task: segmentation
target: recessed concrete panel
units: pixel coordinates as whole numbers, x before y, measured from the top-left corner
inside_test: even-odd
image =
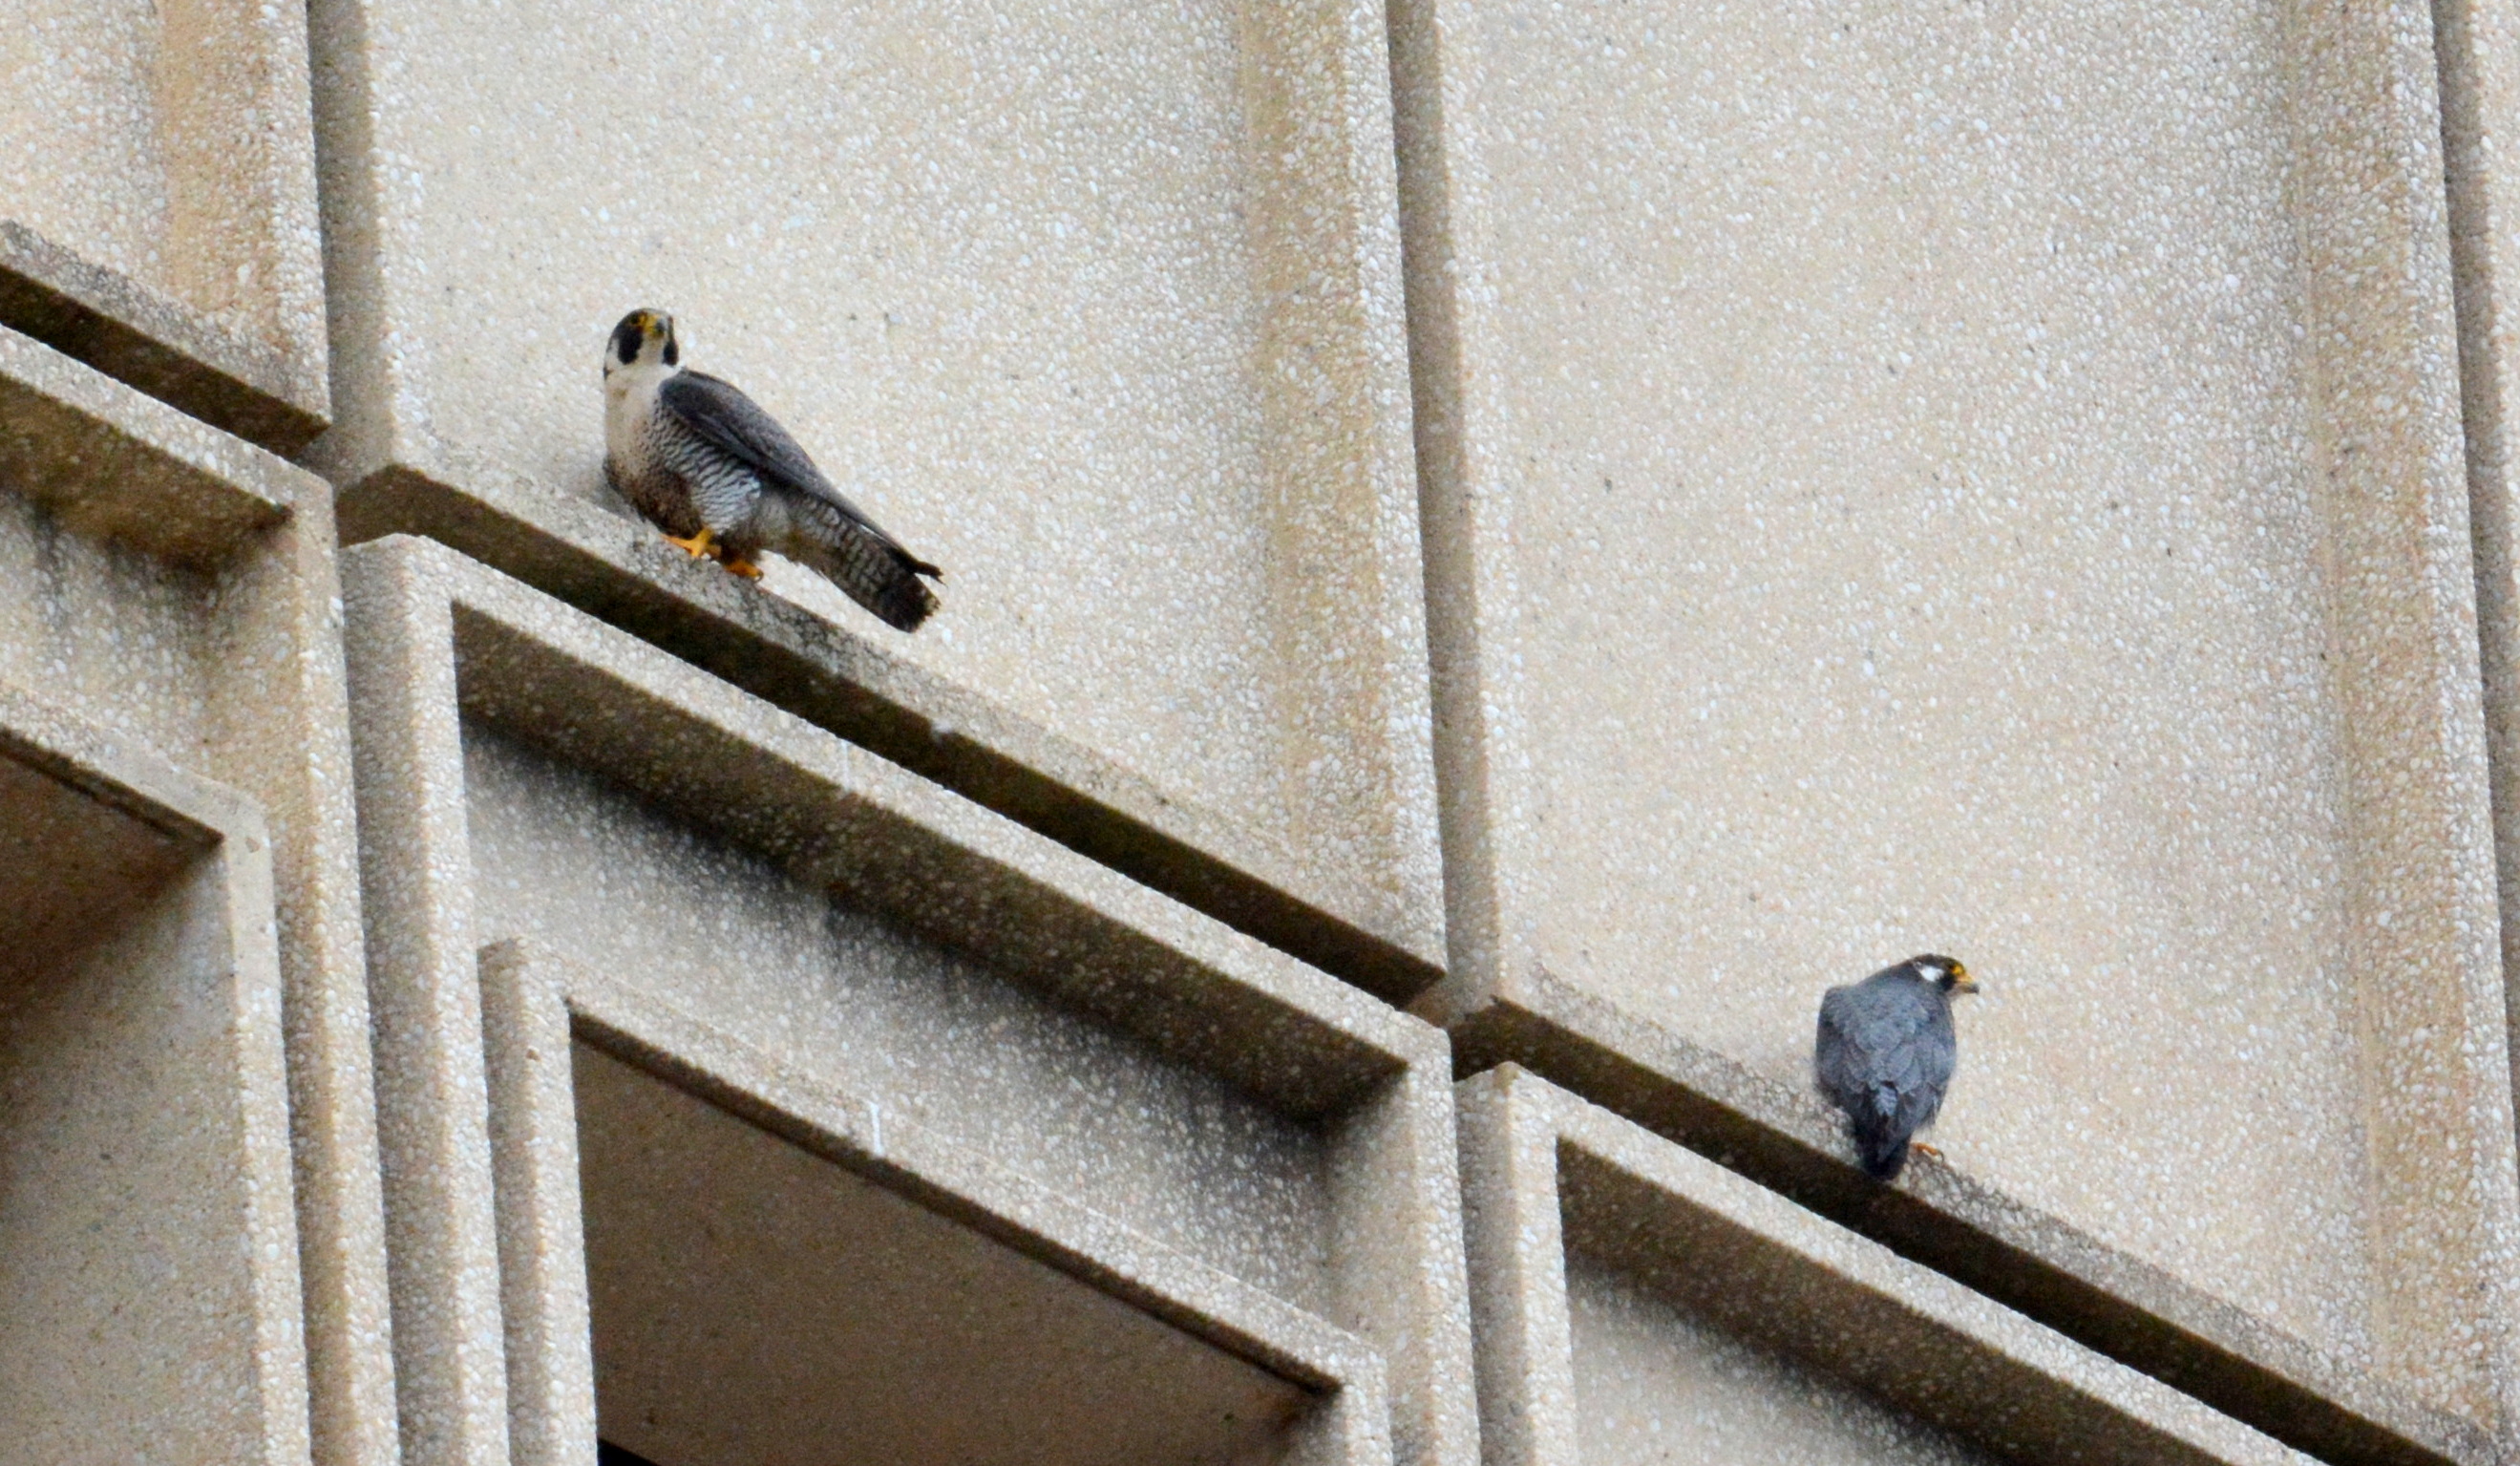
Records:
[[[1312,1407],[1310,1393],[584,1045],[574,1049],[599,1429],[605,1438],[667,1462],[823,1461],[843,1441],[854,1458],[1000,1463],[1192,1462],[1275,1459],[1285,1428]]]
[[[201,1459],[303,1459],[311,1411],[315,1454],[329,1463],[384,1466],[394,1458],[384,1277],[330,496],[321,480],[51,346],[0,326],[0,697],[28,697],[196,784],[233,789],[268,829],[262,903],[220,939],[264,952],[267,971],[239,956],[233,974],[212,965],[195,893],[226,856],[187,846],[167,870],[150,842],[73,835],[117,827],[76,814],[85,805],[18,799],[45,784],[12,784],[16,843],[0,865],[0,906],[22,925],[5,946],[32,967],[7,980],[35,1053],[86,1056],[48,1077],[46,1105],[116,1139],[103,1148],[132,1159],[133,1191],[97,1219],[148,1280],[130,1348],[95,1346],[145,1370],[157,1346],[197,1351],[176,1373],[145,1379],[72,1351],[61,1357],[80,1375],[46,1411],[82,1410],[97,1422],[93,1457],[50,1438],[34,1459],[142,1459],[192,1445],[141,1445],[111,1431],[150,1431],[197,1406],[191,1383],[251,1372],[292,1427],[245,1454],[223,1417]],[[188,1250],[253,1249],[259,1265],[290,1264],[287,1351],[260,1340]],[[238,1104],[268,1107],[242,1135],[200,1106],[243,1081],[215,1068],[222,1043],[269,1069]],[[293,1242],[218,1212],[240,1184],[296,1217]],[[224,1038],[200,1032],[156,1055],[159,1031],[212,1022],[221,982],[240,985]],[[151,1194],[150,1167],[183,1166],[204,1201],[189,1212]],[[202,1307],[179,1322],[158,1317],[159,1296],[176,1275],[200,1279]],[[44,1275],[66,1291],[139,1285],[100,1262],[88,1275]],[[124,889],[158,893],[128,911],[106,898]],[[10,1263],[43,1268],[43,1249],[11,1249]],[[282,1027],[289,1037],[285,1095],[278,1068]],[[151,1240],[172,1226],[182,1246]]]
[[[326,336],[304,8],[244,0],[40,0],[15,8],[0,52],[0,322],[54,339],[35,320],[102,349],[109,363],[136,365],[158,383],[223,378],[224,389],[195,393],[185,406],[237,420],[222,425],[292,448],[323,423],[328,398]]]
[[[1634,1461],[1915,1463],[2038,1462],[2306,1463],[2310,1458],[1822,1218],[1720,1166],[1508,1065],[1462,1084],[1462,1159],[1484,1436],[1490,1466],[1549,1466]]]
[[[564,556],[588,504],[627,512],[601,482],[604,332],[632,304],[673,309],[688,361],[753,393],[885,527],[947,571],[943,614],[914,638],[887,631],[815,577],[776,561],[761,590],[1110,768],[1106,783],[1153,792],[1121,807],[1198,858],[1372,939],[1365,982],[1411,991],[1433,980],[1443,947],[1381,10],[1359,0],[1113,5],[544,6],[493,26],[423,0],[327,0],[314,6],[344,420],[317,453],[344,493],[347,537],[418,531],[598,611],[647,591]],[[759,672],[766,649],[721,642],[703,655]],[[513,118],[492,146],[468,118]]]
[[[598,1437],[672,1463],[826,1459],[832,1440],[871,1459],[987,1461],[1389,1460],[1382,1366],[1372,1350],[1158,1248],[1127,1255],[1129,1235],[1018,1184],[993,1164],[877,1105],[829,1091],[743,1044],[529,943],[507,942],[484,953],[483,979],[515,1459],[582,1461]]]
[[[395,1343],[406,1458],[432,1462],[575,1459],[595,1426],[569,1366],[578,1184],[548,1168],[558,1138],[595,1121],[515,1073],[519,1043],[549,1058],[571,1031],[731,1113],[1075,1281],[1027,1290],[1103,1348],[1185,1384],[1183,1413],[1106,1428],[1078,1413],[1077,1460],[1146,1449],[1226,1450],[1261,1401],[1308,1397],[1286,1447],[1304,1458],[1465,1463],[1474,1451],[1450,1153],[1448,1054],[1432,1029],[557,601],[427,541],[393,537],[352,550],[349,594],[365,868],[395,1284]],[[745,1212],[656,1219],[709,1227],[744,1254]],[[1153,1335],[1079,1302],[1078,1287],[1164,1322]],[[501,999],[501,973],[518,969],[541,997]],[[993,1440],[985,1411],[964,1410],[951,1429]],[[834,1177],[818,1209],[860,1194]],[[923,1220],[891,1245],[922,1250]]]
[[[259,812],[236,792],[191,778],[142,748],[8,688],[0,694],[0,1460],[15,1466],[84,1466],[146,1459],[224,1460],[284,1466],[308,1460],[308,1411],[269,844]]]
[[[2445,220],[2425,7],[1477,5],[1411,0],[1395,26],[1451,870],[1452,985],[1422,1009],[1449,1019],[1537,1014],[1546,981],[1605,1001],[1771,1078],[1803,1084],[1821,991],[1918,950],[1960,954],[1990,989],[1960,1011],[1962,1066],[1938,1140],[1960,1171],[2323,1352],[2335,1378],[2370,1378],[2492,1430],[2512,1400],[2510,1123]]]

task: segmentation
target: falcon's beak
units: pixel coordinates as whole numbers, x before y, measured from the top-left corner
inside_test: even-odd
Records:
[[[1952,972],[1955,992],[1971,993],[1980,991],[1980,985],[1967,971],[1964,966],[1955,963]]]

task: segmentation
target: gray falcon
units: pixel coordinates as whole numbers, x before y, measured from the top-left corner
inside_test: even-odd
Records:
[[[1927,953],[1875,973],[1859,984],[1828,988],[1820,1008],[1814,1064],[1821,1090],[1846,1116],[1863,1168],[1878,1180],[1893,1180],[1907,1161],[1912,1135],[1934,1120],[1955,1072],[1958,1049],[1950,995],[1979,990],[1960,961]]]
[[[741,390],[720,379],[684,368],[671,315],[641,308],[623,316],[608,338],[605,359],[607,477],[612,487],[693,557],[713,556],[739,576],[757,577],[756,556],[773,550],[823,574],[863,607],[898,630],[915,631],[939,605],[923,577],[942,579],[941,569],[913,555],[833,485],[788,431]]]

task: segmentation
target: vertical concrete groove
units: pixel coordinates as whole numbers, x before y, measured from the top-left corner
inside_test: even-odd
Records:
[[[444,601],[404,593],[398,583],[425,572],[411,560],[371,553],[345,564],[353,751],[361,808],[361,864],[391,1280],[394,1364],[402,1460],[412,1466],[508,1466],[510,1451],[499,1268],[477,960],[471,930],[472,899],[459,729],[454,718],[453,622]]]

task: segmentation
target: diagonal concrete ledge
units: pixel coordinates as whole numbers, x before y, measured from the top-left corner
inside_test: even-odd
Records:
[[[286,462],[184,414],[27,336],[0,325],[0,480],[51,510],[73,532],[119,540],[171,561],[198,566],[217,561],[250,536],[282,522],[309,492],[322,493],[321,481]]]
[[[1651,1131],[1705,1155],[1816,1213],[2321,1460],[2363,1466],[2487,1466],[2499,1458],[2487,1433],[2347,1365],[2150,1265],[1930,1159],[1919,1158],[1893,1187],[1872,1183],[1857,1167],[1834,1115],[1818,1100],[1536,969],[1485,1006],[1450,1017],[1458,1067],[1466,1076],[1512,1065],[1532,1072]]]
[[[670,550],[645,526],[482,464],[384,467],[339,492],[338,512],[345,546],[398,532],[432,538],[650,642],[753,694],[1382,998],[1403,1003],[1441,978],[1441,947],[1411,939],[1374,893],[1303,866],[1272,836],[1167,794],[1140,775],[775,596]]]
[[[1461,1096],[1465,1201],[1480,1349],[1480,1404],[1492,1466],[1576,1466],[1595,1420],[1581,1419],[1567,1261],[1578,1255],[1631,1278],[1722,1332],[1785,1358],[1830,1383],[1981,1445],[2003,1459],[2044,1462],[2275,1463],[2301,1459],[2272,1439],[1820,1216],[1745,1178],[1509,1064],[1463,1081]]]
[[[1466,1466],[1476,1452],[1452,1148],[1450,1056],[1438,1031],[1245,936],[438,543],[395,537],[346,551],[344,576],[394,1300],[394,1343],[406,1458],[416,1463],[503,1463],[551,1385],[517,1352],[553,1336],[514,1310],[546,1306],[566,1267],[503,1268],[494,1155],[505,1128],[551,1138],[558,1120],[520,1121],[500,1096],[501,998],[483,995],[481,949],[535,929],[495,925],[474,844],[487,824],[467,745],[491,743],[635,799],[641,816],[776,867],[835,909],[878,917],[889,951],[957,953],[976,966],[893,967],[881,1019],[863,989],[763,990],[668,948],[618,953],[604,978],[645,1003],[635,1021],[587,1008],[571,1020],[580,1036],[745,1122],[860,1170],[1297,1383],[1363,1381],[1324,1340],[1364,1339],[1386,1377],[1389,1405],[1372,1428],[1389,1446],[1339,1445],[1423,1466]],[[925,1071],[954,1080],[969,1063],[1039,1085],[1098,1049],[1104,1031],[1126,1035],[1141,1079],[1095,1099],[1093,1179],[1074,1177],[1024,1154],[1029,1111],[1067,1103],[1036,1086],[1017,1102],[939,1100]],[[1194,1205],[1206,1225],[1253,1203],[1232,1178],[1249,1165],[1262,1202],[1291,1187],[1324,1224],[1320,1239],[1249,1255],[1160,1230],[1177,1205]],[[882,1169],[908,1155],[881,1085],[961,1119],[915,1176]],[[839,1022],[863,1056],[834,1055],[830,1037],[777,1050],[794,1080],[764,1074],[728,1042],[778,1047],[793,1017]],[[1000,985],[1027,993],[976,1051],[925,1047]],[[1228,1274],[1242,1302],[1199,1324],[1181,1306]],[[1023,1184],[953,1161],[982,1148]],[[1092,1089],[1109,1055],[1053,1084]],[[826,1101],[862,1085],[878,1112]],[[1298,1169],[1276,1159],[1274,1135],[1300,1146]],[[549,1198],[561,1181],[548,1175],[517,1194]],[[1159,1234],[1167,1262],[1127,1239]]]
[[[58,246],[22,222],[0,218],[0,323],[194,417],[283,455],[293,453],[329,426],[329,389],[322,380],[293,367],[273,348],[219,326],[137,282]]]
[[[483,950],[484,1019],[493,1111],[512,1391],[539,1408],[510,1412],[531,1426],[514,1436],[522,1466],[585,1461],[596,1444],[584,1247],[577,1214],[575,1111],[563,1061],[572,1037],[591,1043],[815,1155],[854,1170],[1184,1330],[1328,1397],[1329,1418],[1314,1427],[1328,1450],[1308,1453],[1327,1466],[1390,1460],[1383,1356],[1361,1338],[1094,1213],[863,1097],[839,1091],[624,985],[602,979],[528,941],[506,940]]]

